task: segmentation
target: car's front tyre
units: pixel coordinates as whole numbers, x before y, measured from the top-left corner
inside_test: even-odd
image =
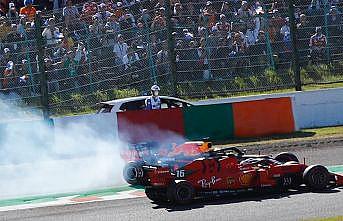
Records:
[[[321,165],[313,165],[306,168],[303,174],[303,178],[305,183],[310,189],[314,191],[318,191],[326,189],[328,187],[330,180],[330,174],[327,169],[327,168]]]

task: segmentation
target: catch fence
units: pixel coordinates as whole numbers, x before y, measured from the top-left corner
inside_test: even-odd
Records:
[[[202,1],[172,1],[168,2],[143,0],[130,3],[117,1],[87,2],[76,6],[77,12],[70,6],[66,9],[42,12],[32,23],[24,18],[2,18],[2,29],[8,31],[1,36],[3,53],[0,74],[0,93],[3,98],[14,102],[18,101],[32,108],[48,107],[50,114],[63,114],[71,112],[86,112],[95,109],[97,102],[125,97],[147,94],[152,83],[160,85],[163,94],[187,98],[230,95],[237,93],[292,88],[300,89],[300,85],[343,82],[342,39],[342,22],[341,13],[343,6],[340,2],[327,0],[305,1],[294,1],[294,14],[287,1]],[[38,21],[43,29],[39,29]]]

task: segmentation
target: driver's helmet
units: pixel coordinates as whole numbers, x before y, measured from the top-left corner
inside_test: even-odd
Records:
[[[157,96],[158,96],[159,90],[160,92],[160,87],[158,85],[154,85],[151,87],[151,91],[152,95]]]

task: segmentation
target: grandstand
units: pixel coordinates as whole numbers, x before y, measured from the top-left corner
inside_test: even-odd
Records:
[[[172,30],[167,30],[166,7],[164,0],[124,0],[82,1],[67,0],[37,1],[31,6],[37,11],[41,11],[43,29],[40,33],[44,39],[44,61],[48,83],[49,105],[53,113],[69,110],[80,111],[90,108],[100,101],[114,98],[144,94],[154,82],[160,84],[164,93],[192,97],[227,94],[243,91],[261,91],[280,88],[291,88],[295,85],[291,62],[293,53],[288,5],[288,1],[280,0],[247,0],[216,0],[210,1],[196,0],[170,0]],[[342,66],[342,20],[343,0],[294,0],[297,29],[297,39],[303,84],[343,81]],[[19,99],[34,107],[40,107],[40,92],[41,82],[38,68],[36,22],[31,9],[24,9],[24,1],[4,1],[1,6],[0,33],[0,93],[9,99]],[[168,46],[172,42],[176,60],[170,61],[168,54]],[[167,31],[172,31],[174,41],[168,41]],[[171,65],[176,65],[176,73],[172,73]],[[176,92],[171,85],[176,82]]]

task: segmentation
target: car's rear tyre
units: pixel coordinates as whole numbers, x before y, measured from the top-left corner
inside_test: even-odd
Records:
[[[189,182],[185,181],[180,181],[175,183],[170,186],[169,187],[167,191],[167,196],[169,201],[176,204],[182,204],[180,205],[190,204],[193,200],[195,196],[195,191],[193,187]]]
[[[132,185],[138,185],[142,184],[143,180],[144,172],[142,166],[142,164],[138,162],[130,162],[128,163],[127,163],[123,170],[123,176],[126,182]]]
[[[311,190],[316,191],[322,190],[326,189],[329,184],[330,178],[330,174],[327,169],[326,167],[319,165],[313,165],[306,168],[303,174],[303,178],[305,183]]]
[[[282,163],[286,163],[291,161],[298,162],[300,161],[298,160],[297,156],[292,153],[287,152],[283,152],[281,153],[280,153],[274,158],[275,160],[280,162]]]
[[[167,196],[166,198],[165,190],[159,189],[150,186],[146,186],[148,187],[145,187],[145,193],[147,197],[148,198],[152,201],[158,203],[163,203],[168,201]]]

